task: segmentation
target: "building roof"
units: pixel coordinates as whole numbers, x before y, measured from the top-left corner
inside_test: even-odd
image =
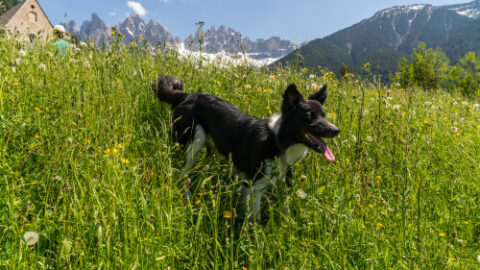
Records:
[[[15,15],[23,6],[28,0],[26,0],[19,2],[19,3],[11,8],[3,14],[0,17],[0,25],[6,25]],[[51,23],[51,22],[41,6],[38,2],[37,0],[32,0],[35,1],[38,6],[47,19],[51,27],[53,27],[53,25]]]

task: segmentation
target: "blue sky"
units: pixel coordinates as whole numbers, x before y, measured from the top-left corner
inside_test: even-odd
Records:
[[[217,27],[223,24],[240,32],[244,36],[252,39],[279,36],[297,43],[325,36],[356,23],[373,15],[376,11],[393,6],[422,3],[437,5],[455,4],[470,2],[470,0],[349,0],[336,1],[308,0],[291,1],[283,0],[142,0],[38,0],[53,24],[70,20],[76,21],[79,26],[86,19],[90,20],[92,12],[96,12],[108,25],[114,25],[125,19],[128,14],[139,13],[146,20],[152,19],[161,23],[175,36],[179,36],[183,39],[196,30],[195,22],[202,21],[206,22],[204,28]]]

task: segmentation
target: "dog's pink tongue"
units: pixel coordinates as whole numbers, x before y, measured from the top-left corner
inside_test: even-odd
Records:
[[[335,160],[335,158],[333,154],[330,150],[327,144],[325,143],[323,148],[322,146],[322,152],[325,158],[330,162],[334,162]]]

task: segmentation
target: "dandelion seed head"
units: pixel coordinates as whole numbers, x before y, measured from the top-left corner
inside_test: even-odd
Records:
[[[30,246],[34,245],[38,242],[39,238],[39,234],[33,231],[28,231],[24,233],[23,237],[26,242],[27,245]]]

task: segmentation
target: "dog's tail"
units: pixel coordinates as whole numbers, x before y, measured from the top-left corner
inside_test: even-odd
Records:
[[[183,85],[182,81],[174,76],[164,76],[159,79],[157,84],[152,86],[152,90],[159,100],[170,104],[175,107],[185,99],[187,95],[184,91]]]

